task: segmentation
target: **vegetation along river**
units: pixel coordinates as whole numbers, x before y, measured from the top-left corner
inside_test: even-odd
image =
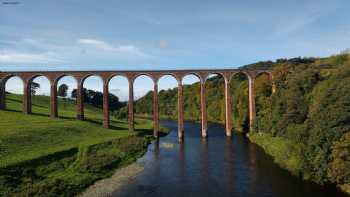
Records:
[[[333,186],[322,186],[307,182],[290,175],[287,171],[280,168],[274,163],[272,158],[263,152],[261,148],[251,142],[244,136],[240,134],[236,134],[229,138],[225,137],[224,128],[220,125],[210,125],[208,131],[209,137],[205,140],[200,137],[200,124],[185,122],[185,137],[183,142],[178,142],[177,135],[177,123],[172,121],[162,121],[162,125],[168,127],[171,131],[169,135],[150,145],[146,154],[136,162],[144,164],[144,170],[135,178],[114,192],[113,196],[200,196],[231,196],[268,197],[307,197],[311,196],[326,197],[340,197],[345,195],[340,192]]]

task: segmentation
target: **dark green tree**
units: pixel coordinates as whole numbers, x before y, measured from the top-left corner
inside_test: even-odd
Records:
[[[30,88],[31,92],[30,90],[32,96],[34,96],[35,95],[38,88],[40,88],[40,84],[33,81],[30,83]]]

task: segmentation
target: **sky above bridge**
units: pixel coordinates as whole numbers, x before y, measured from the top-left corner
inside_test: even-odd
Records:
[[[315,56],[319,57],[333,55],[350,47],[350,16],[348,12],[350,1],[346,0],[263,0],[219,0],[215,1],[197,0],[180,0],[176,1],[160,0],[137,1],[133,0],[123,1],[117,0],[113,1],[65,0],[54,1],[44,0],[0,0],[0,70],[107,70],[168,69],[233,68],[258,61],[271,60],[301,56]],[[172,87],[177,84],[168,79],[161,84],[160,89]],[[92,79],[86,83],[92,89],[101,89],[97,84],[97,79]],[[141,78],[140,89],[145,89],[153,84]],[[19,89],[15,83],[10,89]],[[42,93],[48,92],[43,88]]]

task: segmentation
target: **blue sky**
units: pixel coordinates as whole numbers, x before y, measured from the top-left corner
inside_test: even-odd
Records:
[[[293,0],[288,1],[266,0],[247,0],[243,1],[229,0],[205,1],[206,0],[186,1],[181,0],[175,1],[159,0],[137,1],[132,0],[124,1],[117,0],[113,1],[63,0],[58,1],[44,0],[0,0],[0,70],[87,70],[164,69],[219,68],[231,68],[258,61],[301,56],[315,56],[319,57],[332,55],[350,47],[350,16],[348,12],[350,2],[346,0]],[[86,86],[96,89],[101,89],[96,86],[96,79],[90,79]],[[168,78],[160,88],[174,87],[173,83]],[[141,89],[152,85],[144,79],[144,83],[140,82]],[[3,2],[19,2],[16,4],[9,4]]]

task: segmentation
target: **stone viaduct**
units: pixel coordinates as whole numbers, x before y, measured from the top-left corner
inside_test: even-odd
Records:
[[[51,89],[50,94],[50,116],[53,118],[58,118],[57,99],[57,84],[60,79],[65,76],[71,76],[75,78],[77,82],[77,119],[84,120],[83,84],[85,79],[90,76],[99,76],[103,81],[103,127],[108,128],[110,116],[109,113],[109,87],[109,81],[116,76],[122,76],[126,77],[129,83],[128,119],[129,130],[134,131],[134,97],[133,93],[134,81],[138,76],[145,75],[150,77],[154,81],[153,108],[153,116],[154,136],[158,138],[159,124],[158,101],[158,80],[165,75],[171,75],[177,80],[178,84],[178,136],[181,140],[184,135],[184,118],[183,95],[183,89],[182,80],[187,75],[194,75],[198,77],[200,81],[201,117],[201,133],[202,137],[207,137],[207,122],[205,88],[205,82],[211,74],[221,75],[224,79],[225,85],[225,128],[227,136],[231,136],[232,129],[231,120],[231,106],[230,83],[231,78],[236,74],[242,73],[247,76],[249,85],[249,116],[250,124],[254,121],[256,114],[255,102],[254,83],[257,76],[263,73],[268,74],[270,81],[272,78],[272,74],[270,70],[258,69],[220,69],[218,70],[182,70],[136,71],[43,71],[9,72],[0,72],[0,109],[6,109],[6,81],[10,78],[14,76],[20,77],[23,82],[24,91],[23,102],[23,112],[26,114],[31,114],[31,93],[30,84],[37,76],[44,76],[49,80]]]

